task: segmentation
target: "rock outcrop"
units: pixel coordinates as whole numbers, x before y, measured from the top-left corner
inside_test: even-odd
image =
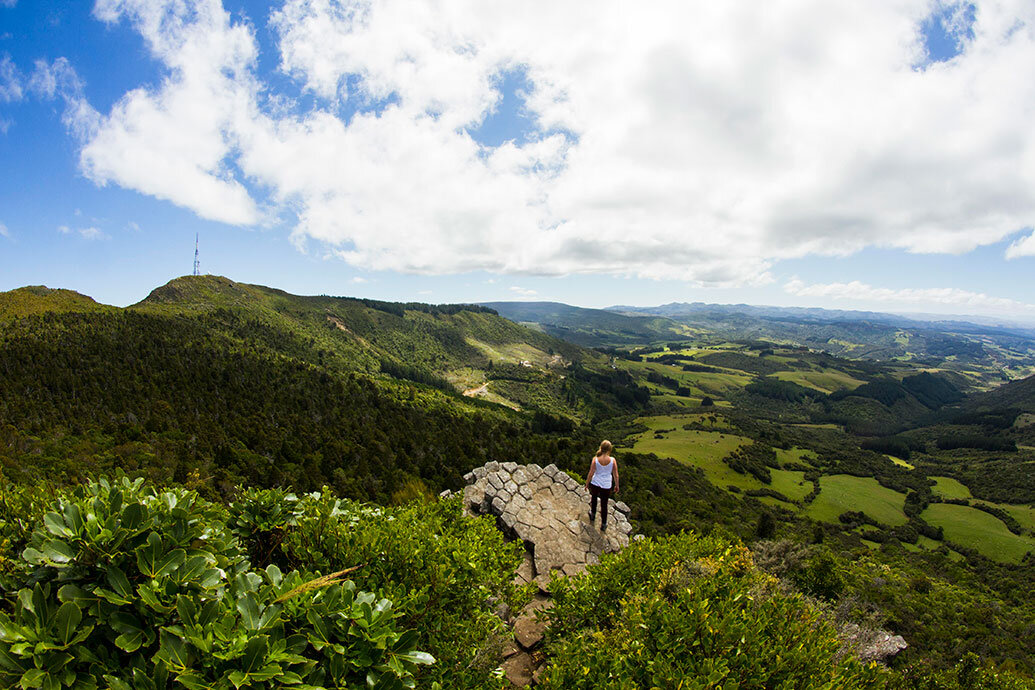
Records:
[[[552,464],[544,468],[534,464],[522,465],[511,462],[491,462],[465,475],[464,504],[474,514],[491,514],[496,516],[501,529],[510,536],[524,541],[531,560],[519,570],[519,576],[530,581],[534,579],[543,587],[548,581],[551,571],[559,571],[566,575],[575,575],[587,566],[598,563],[601,554],[619,550],[628,545],[632,528],[627,518],[629,507],[621,501],[611,501],[607,531],[600,531],[598,514],[596,524],[590,524],[589,517],[590,496],[583,485]]]
[[[546,589],[553,571],[569,576],[578,575],[586,566],[598,563],[602,554],[619,550],[628,545],[632,530],[628,519],[629,507],[621,501],[610,502],[608,530],[601,531],[599,514],[594,525],[589,522],[590,496],[582,484],[552,464],[544,468],[536,464],[522,465],[511,462],[491,462],[465,475],[466,486],[463,491],[464,507],[472,513],[494,515],[500,528],[508,538],[522,540],[526,549],[525,559],[517,571],[516,580],[522,583],[535,582],[540,589],[532,602],[513,619],[514,642],[503,651],[502,669],[513,687],[521,687],[534,683],[540,670],[542,652],[538,649],[542,642],[549,610],[553,606]]]

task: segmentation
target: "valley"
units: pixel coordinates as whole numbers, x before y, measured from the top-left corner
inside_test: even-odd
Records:
[[[30,487],[57,493],[98,476],[122,473],[164,486],[183,486],[216,503],[234,501],[243,487],[323,493],[386,506],[433,505],[437,493],[461,488],[463,474],[492,460],[554,465],[580,477],[600,438],[612,439],[622,466],[623,494],[635,530],[660,541],[687,530],[769,549],[797,543],[812,556],[779,566],[808,596],[858,602],[884,625],[908,635],[910,648],[893,661],[899,670],[923,661],[937,671],[952,668],[963,651],[979,650],[983,659],[1031,674],[1035,668],[1025,645],[1035,645],[1035,612],[1030,601],[1035,528],[1035,378],[1017,378],[1033,364],[1032,342],[1020,334],[990,336],[975,350],[959,331],[920,334],[925,347],[884,358],[872,346],[885,324],[872,320],[828,350],[801,335],[835,327],[825,322],[777,332],[769,314],[751,333],[658,314],[636,315],[551,306],[554,325],[534,322],[545,314],[538,306],[398,303],[330,296],[303,297],[213,276],[178,278],[126,309],[107,307],[75,293],[30,287],[0,294],[0,475],[11,497]],[[0,528],[9,530],[0,575],[29,537],[12,526],[17,504],[0,504]],[[1013,637],[992,639],[979,622],[990,606],[1000,607],[996,625]],[[930,605],[944,620],[913,621],[910,610]],[[897,573],[875,590],[873,568]],[[908,325],[898,324],[899,341],[915,342]],[[937,340],[951,349],[935,356],[929,345]]]

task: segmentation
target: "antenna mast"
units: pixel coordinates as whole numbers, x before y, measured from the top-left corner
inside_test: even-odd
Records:
[[[193,268],[193,275],[196,276],[200,275],[199,247],[199,235],[200,234],[196,233],[196,244],[194,261]]]

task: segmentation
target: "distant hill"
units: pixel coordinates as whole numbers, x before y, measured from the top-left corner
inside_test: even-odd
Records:
[[[595,346],[625,344],[641,344],[661,339],[678,337],[686,332],[679,325],[666,317],[629,315],[607,310],[577,307],[555,302],[488,302],[481,304],[494,310],[502,316],[516,322],[536,325],[547,333],[584,346]]]
[[[580,308],[554,303],[495,302],[486,304],[507,318],[536,325],[548,333],[586,346],[651,346],[681,340],[712,344],[724,341],[761,341],[800,346],[855,360],[905,360],[939,367],[947,364],[968,375],[978,374],[987,386],[1035,374],[1035,330],[1016,326],[990,326],[961,321],[926,321],[878,312],[695,303],[672,303],[654,307],[613,306],[605,310]]]
[[[0,320],[15,318],[50,312],[58,313],[69,312],[104,312],[113,311],[117,308],[98,303],[89,297],[68,289],[54,289],[43,286],[27,286],[17,289],[0,293]]]

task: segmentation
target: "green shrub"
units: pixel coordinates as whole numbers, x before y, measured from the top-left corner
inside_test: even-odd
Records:
[[[584,577],[551,582],[555,602],[548,631],[548,664],[542,686],[549,688],[627,688],[631,687],[686,688],[883,688],[888,674],[875,665],[865,666],[851,657],[842,657],[835,628],[799,595],[781,594],[775,579],[755,569],[747,549],[716,537],[700,538],[688,533],[655,541],[641,540],[618,554],[605,557],[601,565],[589,569]]]
[[[309,580],[297,571],[283,575],[277,566],[253,572],[239,543],[226,525],[226,512],[183,489],[160,492],[124,478],[113,483],[103,479],[83,485],[56,502],[33,533],[23,557],[33,570],[0,617],[0,685],[51,690],[64,687],[127,690],[263,687],[336,688],[365,684],[379,688],[413,687],[415,665],[434,662],[431,656],[415,650],[416,634],[398,631],[391,601],[357,589],[339,573]]]
[[[286,560],[327,572],[355,565],[360,567],[350,575],[360,588],[378,591],[395,602],[402,624],[416,630],[418,647],[434,655],[438,663],[421,670],[418,679],[422,687],[437,682],[448,688],[503,687],[493,673],[499,663],[497,652],[510,631],[497,613],[518,609],[531,598],[530,589],[517,590],[512,582],[523,549],[520,542],[505,543],[491,518],[465,516],[459,497],[432,503],[380,508],[314,493],[301,499],[298,525],[288,531],[283,548]]]

